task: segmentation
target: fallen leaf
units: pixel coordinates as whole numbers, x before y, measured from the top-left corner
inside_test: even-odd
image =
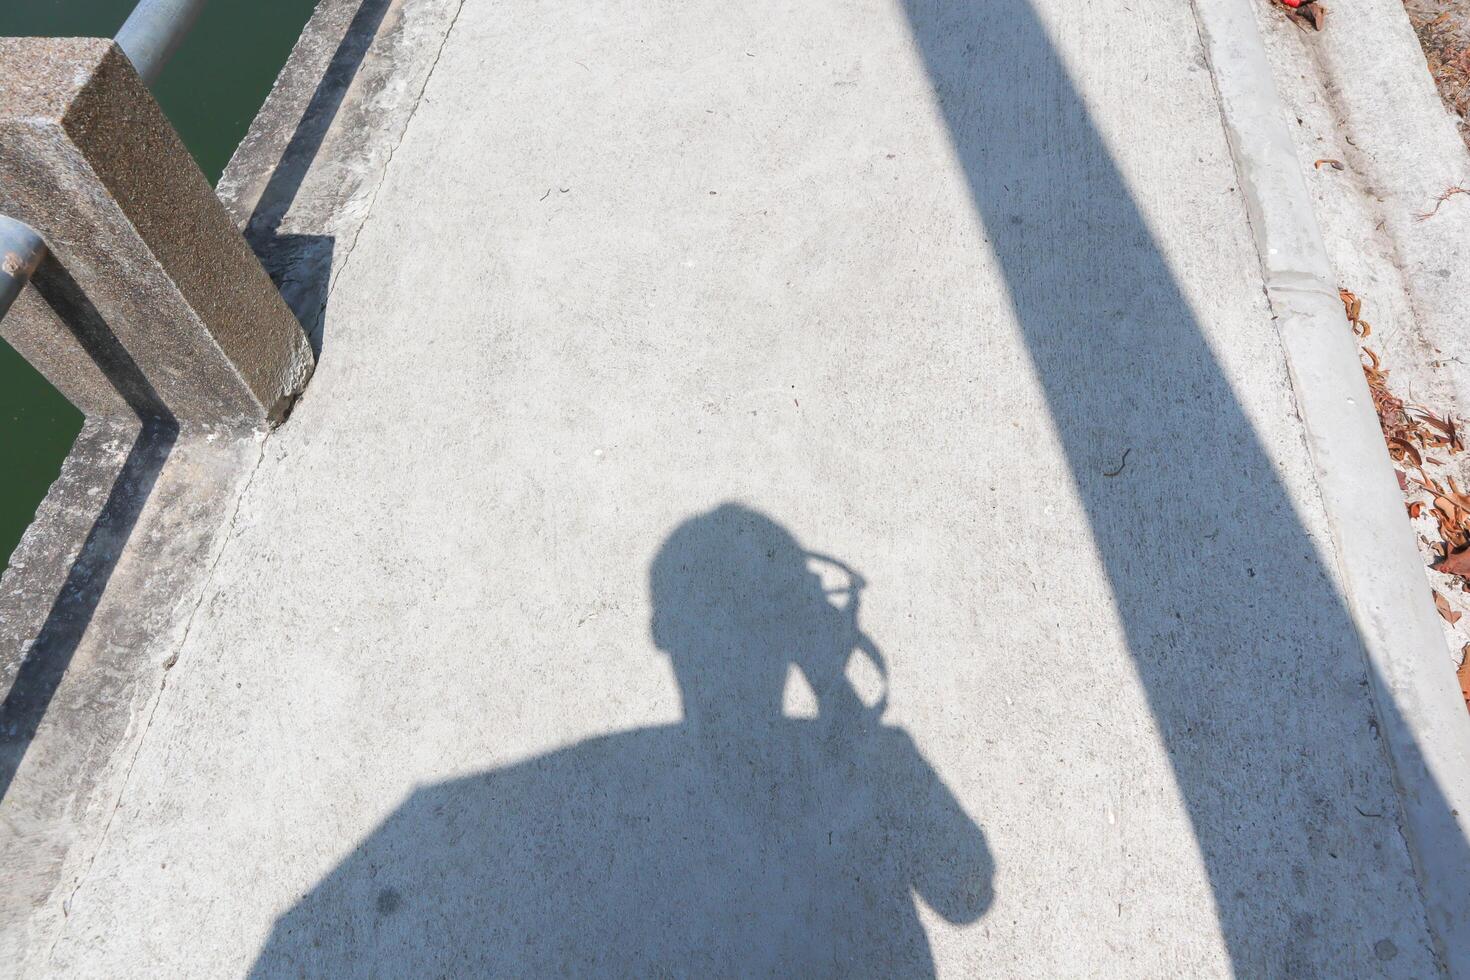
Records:
[[[1396,436],[1389,436],[1388,441],[1391,455],[1396,448],[1404,455],[1400,458],[1408,458],[1416,468],[1423,468],[1423,460],[1417,448],[1406,439]]]
[[[1462,651],[1462,662],[1457,671],[1457,675],[1464,700],[1468,709],[1470,709],[1470,643]]]
[[[1448,602],[1438,591],[1433,591],[1434,601],[1440,615],[1449,625],[1453,626],[1461,618],[1461,614],[1451,609]]]
[[[1418,420],[1435,432],[1428,436],[1428,444],[1446,447],[1451,453],[1463,451],[1463,445],[1460,439],[1457,424],[1447,416],[1443,418],[1420,406],[1414,406],[1414,411]]]
[[[1470,594],[1470,495],[1462,491],[1452,474],[1444,472],[1445,458],[1465,451],[1457,422],[1447,414],[1443,416],[1421,405],[1408,405],[1389,388],[1389,373],[1378,354],[1364,344],[1359,343],[1363,372],[1369,387],[1373,405],[1401,490],[1408,499],[1406,503],[1409,518],[1433,517],[1438,539],[1422,538],[1427,551],[1434,556],[1431,566],[1454,577],[1456,586]],[[1348,289],[1339,286],[1339,295],[1348,324],[1361,341],[1372,330],[1362,318],[1363,300]],[[1451,623],[1461,618],[1435,593],[1442,615]],[[1421,490],[1429,495],[1430,501],[1414,499]]]
[[[1464,577],[1470,576],[1470,550],[1451,553],[1435,566],[1436,570],[1446,574]]]
[[[1314,161],[1314,169],[1320,170],[1323,165],[1331,166],[1334,170],[1341,171],[1345,169],[1343,164],[1339,160],[1327,158],[1322,158]]]

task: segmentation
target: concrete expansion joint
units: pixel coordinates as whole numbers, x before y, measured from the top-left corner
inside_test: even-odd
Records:
[[[1336,286],[1321,274],[1314,271],[1286,268],[1270,272],[1265,278],[1265,283],[1268,294],[1277,294],[1283,296],[1300,296],[1326,299],[1335,304],[1339,302]]]

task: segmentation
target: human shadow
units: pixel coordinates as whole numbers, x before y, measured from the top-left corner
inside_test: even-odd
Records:
[[[885,701],[865,702],[845,677],[849,659],[864,655],[882,672],[883,656],[857,623],[861,579],[835,561],[804,551],[786,530],[759,512],[730,503],[685,521],[664,542],[651,566],[652,639],[672,662],[685,711],[682,722],[593,738],[522,763],[418,790],[275,926],[254,968],[254,976],[613,975],[638,976],[924,976],[935,969],[913,895],[950,923],[973,923],[990,904],[992,863],[981,832],[902,730],[879,722]],[[792,667],[804,674],[819,707],[812,721],[782,717],[783,690]],[[829,592],[812,562],[843,571],[847,584]]]

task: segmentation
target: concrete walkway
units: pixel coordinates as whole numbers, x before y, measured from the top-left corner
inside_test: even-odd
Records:
[[[916,0],[463,2],[356,235],[339,242],[317,374],[288,423],[264,441],[115,806],[35,972],[74,976],[791,975],[1432,976],[1438,968],[1377,727],[1361,645],[1340,595],[1324,517],[1196,28],[1187,4]]]

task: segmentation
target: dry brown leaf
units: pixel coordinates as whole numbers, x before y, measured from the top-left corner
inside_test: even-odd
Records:
[[[1407,505],[1408,515],[1411,519],[1417,519],[1423,511],[1423,501],[1413,501]]]
[[[1448,574],[1463,577],[1470,576],[1470,550],[1453,552],[1446,557],[1435,566],[1436,570]]]
[[[1461,618],[1461,614],[1451,609],[1448,602],[1443,595],[1437,591],[1433,591],[1434,601],[1440,615],[1449,625],[1453,626]]]
[[[1344,166],[1339,160],[1328,158],[1321,158],[1314,161],[1314,169],[1320,170],[1323,165],[1327,165],[1338,171],[1345,170]]]
[[[1452,419],[1439,417],[1429,410],[1419,406],[1414,406],[1415,411],[1424,423],[1441,432],[1452,442],[1458,442],[1458,430]]]
[[[1462,649],[1462,661],[1457,671],[1457,678],[1459,682],[1462,695],[1468,709],[1470,709],[1470,643]]]
[[[1361,338],[1367,337],[1371,332],[1371,327],[1365,321],[1361,321],[1360,317],[1362,305],[1361,300],[1349,290],[1339,287],[1339,296],[1344,306],[1346,316],[1354,333]]]
[[[1423,460],[1417,448],[1406,439],[1396,436],[1389,436],[1388,441],[1390,452],[1396,459],[1407,459],[1417,468],[1423,468]],[[1396,449],[1399,454],[1394,454]]]
[[[1301,26],[1309,26],[1318,32],[1323,29],[1326,11],[1320,2],[1307,2],[1303,1],[1299,7],[1287,10],[1288,15]]]

